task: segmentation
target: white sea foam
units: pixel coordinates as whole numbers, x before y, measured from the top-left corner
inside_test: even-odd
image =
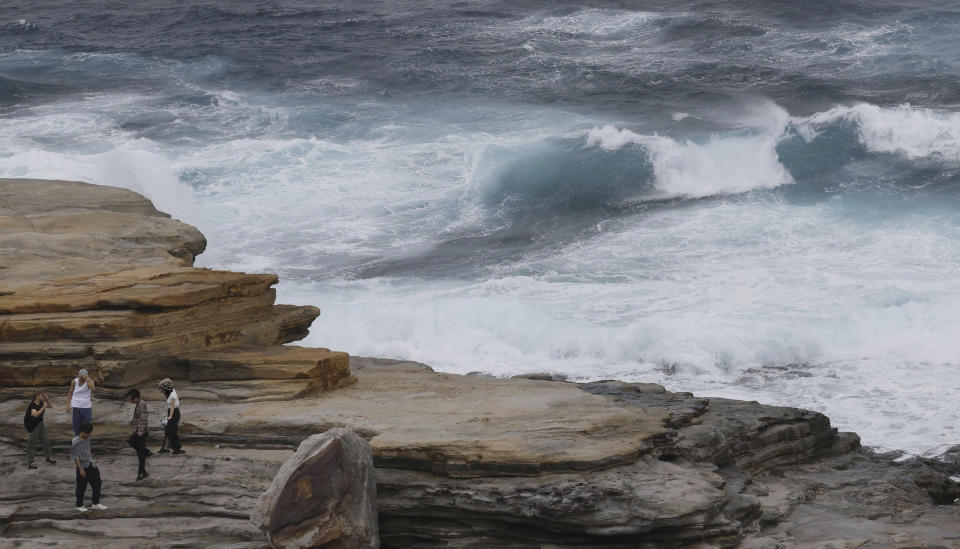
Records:
[[[909,108],[846,107],[796,121],[768,105],[741,119],[747,127],[693,141],[639,133],[598,120],[555,111],[497,106],[481,112],[434,104],[396,116],[390,105],[365,104],[361,113],[381,109],[365,134],[352,126],[342,134],[290,137],[297,113],[235,93],[223,95],[211,113],[170,107],[177,123],[197,124],[211,139],[183,139],[167,145],[118,129],[128,114],[155,108],[150,97],[93,95],[77,102],[53,104],[7,119],[0,140],[0,176],[78,179],[133,188],[154,200],[157,206],[200,226],[212,241],[203,265],[279,273],[281,301],[316,304],[324,310],[306,343],[345,349],[353,354],[409,358],[457,373],[481,370],[500,375],[546,370],[582,379],[615,378],[663,382],[673,389],[807,407],[826,412],[840,428],[859,431],[868,445],[922,452],[960,441],[957,407],[960,317],[960,285],[955,277],[960,260],[960,233],[953,212],[931,209],[878,222],[835,201],[793,205],[762,192],[729,200],[706,201],[598,222],[596,233],[547,256],[494,266],[494,275],[482,280],[347,279],[331,273],[339,264],[369,257],[391,257],[428,246],[447,230],[474,228],[485,215],[473,182],[485,146],[519,148],[552,137],[578,137],[600,152],[634,145],[646,148],[654,165],[655,190],[663,196],[725,195],[791,183],[776,155],[777,141],[789,123],[813,132],[840,120],[854,121],[868,149],[908,156],[937,155],[954,159],[954,115]]]
[[[68,154],[38,149],[7,152],[0,162],[0,177],[17,177],[43,179],[59,179],[76,180],[131,189],[149,198],[160,211],[171,212],[179,219],[203,228],[211,227],[205,221],[205,217],[193,197],[193,189],[179,181],[171,166],[171,160],[159,153],[126,144],[103,153],[84,155]]]
[[[807,407],[828,413],[840,428],[858,431],[869,445],[918,451],[959,440],[953,428],[960,415],[954,404],[960,348],[955,336],[960,328],[960,292],[949,272],[960,260],[960,232],[937,232],[938,220],[919,215],[885,226],[870,226],[847,218],[831,203],[802,209],[782,202],[718,202],[696,208],[663,210],[627,227],[571,246],[553,257],[507,269],[501,278],[479,281],[376,280],[281,286],[282,299],[323,304],[324,315],[315,323],[310,342],[348,349],[359,355],[416,358],[447,371],[465,373],[476,369],[504,376],[533,371],[559,372],[578,379],[613,378],[662,382],[673,389]],[[537,276],[510,275],[516,271],[540,272]]]
[[[635,30],[646,26],[660,15],[652,12],[614,10],[587,8],[562,16],[536,16],[522,22],[526,31],[537,31],[558,32],[587,35],[597,37],[605,37]]]
[[[818,129],[824,125],[846,120],[857,125],[861,141],[870,151],[895,153],[914,158],[936,155],[952,160],[960,160],[960,113],[922,108],[906,105],[885,108],[867,104],[837,107],[796,121],[802,135],[809,141],[817,134]]]
[[[847,121],[856,125],[859,139],[869,151],[899,154],[909,158],[937,157],[960,162],[960,113],[904,106],[887,108],[866,104],[838,107],[807,117],[789,117],[785,110],[768,102],[762,102],[752,111],[738,113],[737,120],[755,131],[745,133],[713,134],[705,141],[681,140],[655,135],[642,135],[610,124],[588,130],[586,134],[586,146],[614,150],[630,144],[641,145],[648,150],[654,165],[655,185],[660,197],[698,197],[741,193],[757,189],[771,188],[793,183],[793,178],[781,163],[776,148],[789,124],[807,141],[812,141],[825,126]]]
[[[776,187],[793,182],[792,178],[779,162],[775,149],[776,139],[769,136],[726,138],[714,136],[707,143],[679,142],[665,138],[651,140],[648,145],[654,165],[657,190],[665,196],[699,197],[746,192],[750,190]]]
[[[586,146],[595,146],[610,150],[617,149],[629,144],[639,144],[647,150],[654,167],[655,187],[659,198],[682,197],[696,198],[724,194],[735,194],[757,189],[773,188],[794,182],[789,172],[780,164],[776,149],[780,131],[736,136],[713,135],[707,141],[677,140],[656,135],[640,135],[628,130],[607,125],[587,131]]]
[[[94,183],[128,188],[147,196],[160,209],[171,213],[185,221],[204,227],[204,217],[193,196],[193,190],[180,181],[172,166],[172,157],[151,141],[128,136],[118,132],[115,124],[102,114],[111,110],[120,112],[138,105],[145,98],[138,96],[106,94],[77,102],[66,102],[33,108],[30,115],[7,120],[6,130],[0,138],[0,176],[78,180]]]

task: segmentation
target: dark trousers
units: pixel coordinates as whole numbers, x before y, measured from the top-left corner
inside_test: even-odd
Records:
[[[173,450],[181,450],[181,443],[178,434],[178,427],[180,420],[180,409],[175,407],[172,417],[168,421],[165,427],[165,434],[170,444],[170,448]]]
[[[145,465],[147,454],[147,450],[146,446],[148,434],[144,433],[143,435],[132,434],[130,438],[130,443],[136,451],[138,458],[138,475],[142,475],[146,473]]]
[[[88,422],[92,422],[92,408],[82,408],[72,407],[72,428],[76,436],[79,435],[83,423]]]
[[[84,469],[86,477],[81,476],[79,470],[76,470],[76,507],[82,507],[88,482],[92,487],[92,504],[95,505],[99,503],[100,499],[102,482],[99,469],[95,466],[91,465]]]
[[[44,422],[40,422],[29,435],[26,454],[28,466],[33,463],[33,458],[35,449],[38,444],[42,446],[47,460],[52,459],[51,443],[45,427]]]

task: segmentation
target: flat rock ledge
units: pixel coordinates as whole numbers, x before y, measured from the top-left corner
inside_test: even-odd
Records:
[[[615,382],[567,383],[544,373],[513,379],[443,374],[419,363],[350,357],[344,353],[283,345],[302,337],[318,312],[315,308],[274,305],[273,277],[193,268],[192,260],[205,246],[200,232],[155,210],[147,200],[129,191],[70,182],[0,180],[0,477],[0,546],[85,546],[267,547],[267,535],[248,520],[259,499],[303,440],[334,428],[348,428],[368,442],[375,469],[381,547],[514,547],[697,548],[960,547],[960,492],[949,476],[960,474],[956,461],[898,460],[861,449],[856,434],[837,432],[825,416],[809,411],[671,392],[659,385]],[[102,383],[94,404],[94,452],[103,470],[105,511],[79,515],[72,509],[73,469],[65,455],[72,434],[63,401],[68,380],[84,366]],[[154,455],[147,460],[150,479],[136,482],[136,458],[125,442],[131,408],[116,397],[131,386],[141,386],[154,419],[163,407],[153,384],[161,377],[175,378],[182,401],[184,456]],[[29,471],[24,464],[22,414],[33,387],[48,389],[55,403],[46,420],[60,463]],[[163,435],[152,425],[154,450]]]

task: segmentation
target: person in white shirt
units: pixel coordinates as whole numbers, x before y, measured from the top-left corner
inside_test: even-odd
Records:
[[[164,417],[165,421],[165,435],[173,454],[182,454],[186,452],[181,448],[181,443],[178,434],[178,427],[180,420],[180,406],[178,394],[175,390],[171,379],[165,378],[159,383],[159,387],[166,397],[167,407],[166,413]],[[161,448],[157,453],[165,453],[169,451],[165,448]]]
[[[79,435],[82,427],[84,423],[92,423],[92,404],[91,397],[92,393],[96,388],[93,380],[90,378],[86,369],[82,369],[78,372],[78,376],[71,383],[66,402],[67,412],[72,414],[72,427],[75,435]]]

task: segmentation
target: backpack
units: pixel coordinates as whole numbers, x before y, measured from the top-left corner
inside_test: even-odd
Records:
[[[32,432],[37,426],[40,422],[39,417],[35,417],[31,414],[33,402],[32,399],[30,403],[29,403],[24,416],[24,426],[27,432]]]

